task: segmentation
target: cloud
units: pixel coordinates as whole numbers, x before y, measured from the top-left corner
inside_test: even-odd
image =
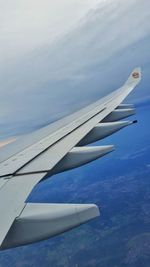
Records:
[[[93,3],[92,5],[90,0],[81,0],[83,1],[75,0],[54,0],[56,1],[50,0],[22,0],[24,1],[14,0],[13,2],[10,0],[5,0],[0,5],[0,22],[1,38],[0,47],[3,52],[2,55],[3,60],[14,60],[22,55],[24,56],[27,53],[38,47],[46,44],[50,44],[54,39],[70,29],[74,26],[80,17],[84,16],[91,6],[95,5],[97,1],[96,0],[92,1]]]
[[[20,6],[22,11],[11,25],[11,20],[9,21],[8,34],[6,39],[3,44],[6,49],[3,58],[4,64],[1,64],[0,92],[1,96],[0,103],[0,119],[6,123],[14,124],[16,129],[23,124],[30,129],[65,115],[85,105],[110,92],[122,84],[131,70],[137,65],[141,65],[144,72],[144,81],[142,86],[145,90],[137,90],[135,96],[139,98],[144,97],[149,94],[148,88],[149,76],[149,52],[150,32],[149,28],[150,4],[148,1],[137,0],[123,1],[118,0],[94,1],[92,5],[90,0],[86,8],[86,1],[63,1],[63,6],[59,6],[60,1],[53,2],[44,0],[44,2],[32,0],[29,8],[29,1],[15,2],[14,7],[14,18]],[[9,47],[13,46],[11,53],[6,56]],[[22,37],[18,37],[18,29],[22,31]],[[22,23],[19,26],[13,27],[16,22]],[[7,6],[12,5],[8,0],[7,1]],[[11,55],[12,51],[15,51],[15,55]],[[10,43],[11,36],[14,41]],[[8,17],[12,18],[8,11]],[[5,27],[8,26],[5,19]],[[14,33],[11,27],[16,30]],[[16,45],[20,40],[21,44]],[[49,36],[53,36],[52,41]]]

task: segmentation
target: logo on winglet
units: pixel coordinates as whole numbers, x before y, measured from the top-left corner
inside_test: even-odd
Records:
[[[134,72],[132,75],[133,78],[139,78],[139,72]]]

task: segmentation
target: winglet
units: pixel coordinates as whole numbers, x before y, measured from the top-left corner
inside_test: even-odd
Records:
[[[137,68],[136,68],[133,70],[125,84],[126,85],[134,85],[132,84],[136,85],[140,82],[141,78],[141,68],[139,67]]]

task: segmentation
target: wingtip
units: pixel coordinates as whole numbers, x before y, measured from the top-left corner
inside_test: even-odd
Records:
[[[136,67],[132,72],[132,76],[134,73],[139,75],[140,77],[142,73],[141,67]]]
[[[140,82],[142,74],[141,67],[138,67],[134,68],[130,75],[125,84],[129,85],[134,83],[136,85]]]

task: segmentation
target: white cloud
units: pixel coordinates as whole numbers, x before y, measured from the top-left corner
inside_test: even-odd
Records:
[[[13,59],[19,56],[23,55],[31,50],[43,45],[48,44],[56,38],[73,27],[80,18],[85,15],[88,10],[97,3],[98,0],[91,1],[89,0],[54,0],[56,1],[50,0],[13,0],[15,1],[8,0],[0,2],[0,49],[2,53],[3,60]]]

